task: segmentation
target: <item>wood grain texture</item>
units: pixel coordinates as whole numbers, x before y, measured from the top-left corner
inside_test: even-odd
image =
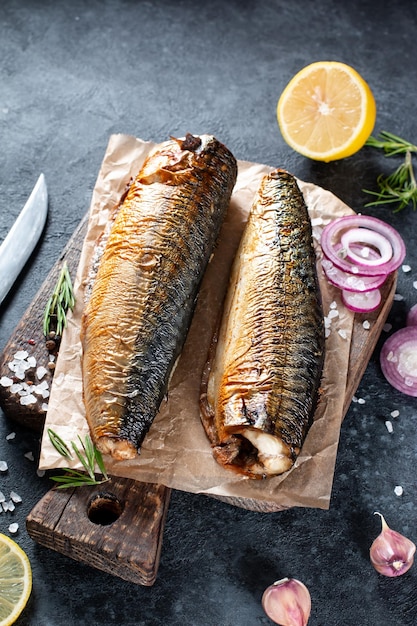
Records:
[[[73,559],[131,582],[146,586],[154,585],[157,573],[162,545],[162,535],[169,502],[170,490],[160,485],[143,483],[132,480],[113,477],[107,483],[94,487],[81,487],[61,490],[55,489],[48,492],[32,510],[26,520],[27,533],[38,543]],[[89,519],[93,504],[99,500],[103,510],[95,518],[106,522],[108,506],[113,510],[115,502],[120,509],[120,513],[112,523],[103,523]]]

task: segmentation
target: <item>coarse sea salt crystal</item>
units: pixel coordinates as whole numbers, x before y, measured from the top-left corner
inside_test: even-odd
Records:
[[[362,404],[361,405],[365,404],[365,402],[366,402],[364,398],[358,398],[357,400],[358,404]]]
[[[396,487],[395,485],[394,491],[395,495],[399,496],[403,495],[403,487],[399,485],[397,485]]]
[[[19,393],[23,388],[23,387],[22,383],[14,383],[11,387],[10,389],[11,393]]]
[[[13,380],[10,378],[6,376],[2,376],[0,379],[0,385],[4,387],[11,387],[13,384]]]
[[[390,413],[391,417],[395,418],[399,416],[400,414],[399,410],[394,410]]]
[[[332,301],[329,306],[330,309],[335,309],[337,308],[337,304],[336,301]]]
[[[393,426],[391,421],[390,420],[386,420],[385,422],[385,426],[386,426],[388,432],[391,433],[393,432]]]
[[[395,295],[394,293],[394,301],[403,301],[404,299],[404,297],[400,294],[396,293]]]
[[[20,404],[23,406],[28,406],[37,402],[37,401],[36,397],[32,394],[30,392],[30,394],[22,396],[20,399]]]
[[[15,439],[16,435],[15,431],[10,433],[4,438],[8,441]]]
[[[47,381],[42,381],[42,382],[37,385],[36,385],[35,389],[40,393],[44,390],[50,389]]]
[[[39,366],[36,371],[36,375],[38,380],[42,380],[44,377],[48,372],[48,370],[43,366]]]
[[[8,529],[11,534],[15,534],[17,533],[19,528],[19,524],[15,522],[9,525]]]
[[[31,461],[34,461],[34,456],[33,452],[30,451],[24,454],[25,459],[26,458]]]
[[[369,321],[368,320],[364,320],[362,324],[362,325],[365,330],[369,330],[371,325]]]
[[[417,281],[413,281],[413,288],[417,289]]]
[[[17,351],[14,355],[14,359],[17,360],[23,360],[27,358],[29,356],[27,351],[23,350],[19,350],[21,351]]]
[[[6,472],[8,469],[8,465],[6,461],[0,461],[0,472]]]
[[[328,318],[330,319],[334,319],[338,317],[339,317],[339,311],[336,309],[332,309],[329,311]]]
[[[21,503],[22,501],[22,499],[20,495],[14,491],[11,491],[10,493],[10,497],[13,502],[16,503]]]
[[[402,271],[405,273],[407,273],[411,271],[411,267],[408,265],[402,265]]]
[[[344,329],[340,329],[337,331],[339,335],[341,338],[346,340],[347,339],[347,335],[345,330]]]
[[[24,380],[25,378],[25,370],[17,369],[17,367],[14,371],[15,377],[19,379],[20,380]]]
[[[6,499],[6,498],[3,492],[0,491],[0,503],[4,502]]]

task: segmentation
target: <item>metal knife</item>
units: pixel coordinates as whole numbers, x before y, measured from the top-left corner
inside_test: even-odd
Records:
[[[0,247],[0,305],[4,299],[29,258],[37,243],[45,225],[48,209],[48,193],[44,174],[41,174],[26,203],[18,216]]]

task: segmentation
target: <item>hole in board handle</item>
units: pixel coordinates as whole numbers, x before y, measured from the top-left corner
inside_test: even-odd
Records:
[[[116,521],[119,518],[123,511],[123,505],[115,495],[109,492],[101,492],[96,494],[90,499],[87,510],[87,514],[90,521],[95,524],[105,526],[110,525]]]

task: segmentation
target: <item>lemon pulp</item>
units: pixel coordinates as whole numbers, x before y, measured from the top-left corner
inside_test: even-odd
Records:
[[[17,543],[5,535],[0,534],[0,626],[9,626],[14,623],[25,607],[30,596],[32,587],[32,573],[30,563],[26,554]]]

